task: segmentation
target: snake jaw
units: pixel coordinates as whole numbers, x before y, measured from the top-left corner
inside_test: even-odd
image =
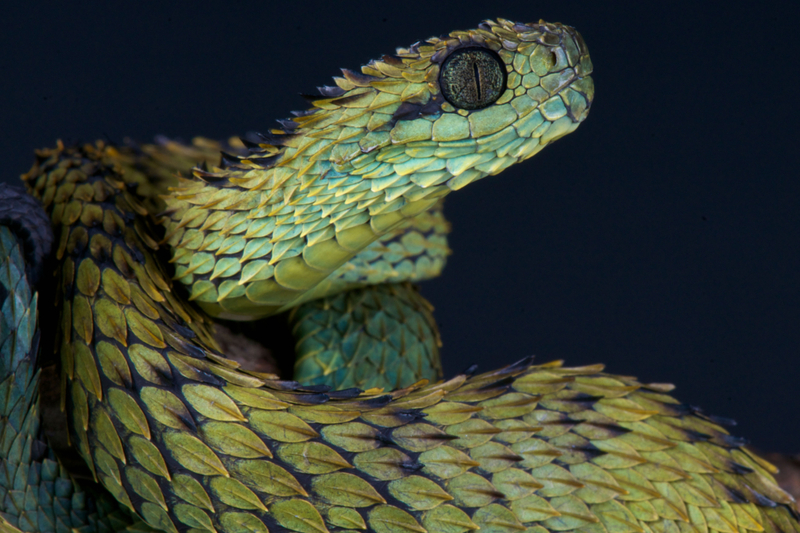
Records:
[[[568,25],[544,23],[520,24],[501,19],[482,23],[478,28],[420,42],[365,65],[359,73],[344,69],[333,87],[322,88],[309,109],[280,124],[284,127],[244,143],[249,155],[224,155],[220,166],[194,170],[194,179],[183,180],[167,199],[166,233],[176,269],[174,278],[187,286],[192,299],[213,316],[245,321],[281,312],[306,301],[377,282],[419,280],[438,275],[444,259],[417,261],[401,269],[360,259],[358,254],[381,255],[383,240],[396,240],[418,215],[440,205],[442,197],[488,175],[493,175],[538,153],[544,146],[574,130],[586,117],[594,95],[588,51],[579,34]],[[457,69],[448,62],[458,54],[464,54]],[[456,91],[448,97],[444,83]]]

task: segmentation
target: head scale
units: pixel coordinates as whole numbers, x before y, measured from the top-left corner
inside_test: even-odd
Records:
[[[244,142],[250,154],[241,156],[224,155],[220,167],[209,170],[195,169],[194,180],[184,180],[168,200],[172,213],[166,225],[178,279],[190,288],[191,297],[213,315],[236,319],[263,317],[345,288],[337,281],[337,269],[385,233],[435,205],[450,192],[532,156],[548,144],[574,130],[587,116],[594,94],[589,55],[580,35],[570,26],[544,23],[518,24],[502,19],[483,23],[477,28],[418,43],[363,66],[360,73],[344,70],[334,87],[321,87],[309,110],[281,123],[283,128]]]

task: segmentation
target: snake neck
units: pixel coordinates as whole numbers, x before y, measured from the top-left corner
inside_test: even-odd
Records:
[[[310,300],[337,293],[350,288],[383,281],[417,281],[439,275],[447,252],[446,241],[447,226],[441,213],[441,198],[445,192],[412,200],[398,197],[390,207],[386,201],[387,192],[383,190],[366,199],[373,184],[358,174],[347,174],[336,170],[330,161],[316,166],[307,155],[297,165],[317,167],[317,171],[306,180],[295,170],[283,166],[249,170],[227,168],[220,181],[182,180],[167,199],[166,240],[170,247],[175,268],[175,279],[190,288],[190,297],[213,316],[228,318],[254,318],[271,315]],[[248,190],[253,181],[270,183],[268,193]],[[412,258],[412,269],[405,264],[398,270],[396,251]],[[195,169],[194,174],[208,179],[208,173]],[[379,200],[381,209],[368,209]],[[283,158],[290,159],[284,147]]]

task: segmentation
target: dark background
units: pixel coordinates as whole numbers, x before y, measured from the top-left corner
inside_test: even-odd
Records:
[[[588,121],[574,133],[527,162],[448,197],[447,213],[453,224],[452,258],[443,278],[424,284],[423,291],[436,307],[443,336],[446,372],[451,374],[477,362],[485,371],[533,353],[542,362],[563,357],[572,366],[604,361],[610,372],[637,376],[644,381],[675,382],[679,399],[741,422],[736,431],[764,450],[800,453],[800,366],[798,362],[800,303],[800,193],[798,143],[800,43],[795,2],[773,2],[771,6],[725,2],[498,2],[256,2],[194,3],[84,2],[80,10],[64,3],[6,3],[0,22],[0,153],[4,180],[14,180],[32,164],[32,149],[63,139],[150,139],[158,133],[187,139],[197,134],[218,138],[268,128],[306,103],[296,95],[328,82],[341,66],[356,69],[370,59],[429,36],[473,27],[484,18],[561,21],[576,26],[582,33],[594,59],[597,97]]]

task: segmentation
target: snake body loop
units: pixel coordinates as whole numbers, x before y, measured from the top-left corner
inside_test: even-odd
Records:
[[[594,95],[588,51],[575,29],[555,23],[519,24],[500,20],[407,47],[339,78],[279,130],[222,145],[198,138],[190,146],[162,139],[155,144],[118,147],[99,143],[39,150],[34,166],[23,178],[31,194],[40,200],[53,226],[57,293],[36,296],[31,258],[42,256],[36,235],[19,222],[38,206],[10,210],[0,230],[0,531],[81,532],[251,532],[500,533],[573,531],[583,533],[800,533],[794,501],[773,482],[774,468],[725,431],[724,422],[674,400],[668,386],[604,373],[601,365],[567,369],[558,362],[535,365],[529,359],[489,373],[441,379],[438,332],[428,304],[412,283],[439,275],[448,253],[441,199],[449,193],[533,156],[546,145],[574,130],[586,117]],[[296,340],[295,381],[243,364],[221,350],[214,318],[244,321],[284,313]],[[40,423],[38,341],[60,355],[61,408],[68,420],[70,444],[89,468],[89,482],[69,474],[45,442]],[[37,323],[37,302],[55,299],[60,324]]]

